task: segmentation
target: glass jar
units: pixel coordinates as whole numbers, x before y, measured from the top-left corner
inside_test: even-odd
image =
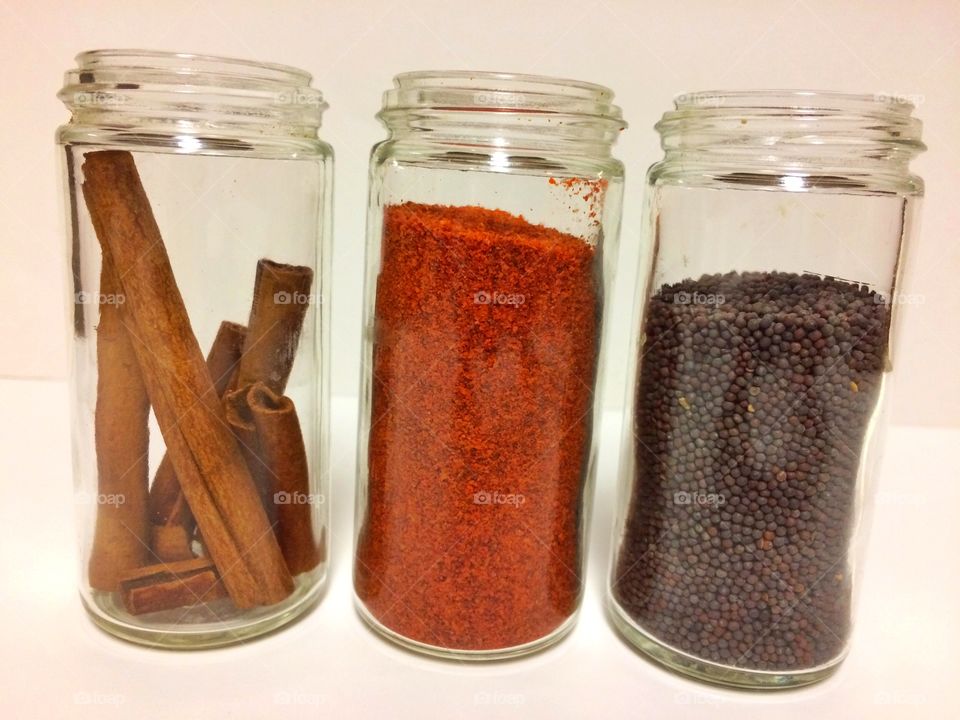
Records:
[[[115,635],[143,644],[184,648],[223,645],[277,628],[307,610],[318,597],[327,571],[327,302],[332,151],[316,137],[325,105],[306,72],[284,66],[196,55],[114,50],[81,53],[58,95],[73,115],[57,136],[65,158],[73,328],[71,387],[73,467],[81,542],[81,597],[94,622]]]
[[[809,92],[737,92],[682,95],[657,126],[666,156],[648,172],[646,226],[654,245],[652,272],[641,300],[624,429],[622,477],[608,599],[615,624],[632,643],[665,665],[702,679],[744,687],[784,687],[809,683],[827,676],[844,659],[851,630],[856,533],[863,494],[872,473],[874,436],[884,381],[892,368],[890,340],[905,247],[923,185],[908,169],[909,160],[924,148],[911,105],[879,97]]]
[[[424,72],[398,75],[379,115],[390,135],[373,150],[369,209],[354,583],[359,613],[374,629],[400,644],[427,653],[470,659],[500,658],[534,651],[559,639],[572,627],[581,597],[585,537],[594,462],[593,432],[604,292],[613,270],[621,204],[623,167],[609,152],[624,124],[609,89],[588,83],[500,73]]]

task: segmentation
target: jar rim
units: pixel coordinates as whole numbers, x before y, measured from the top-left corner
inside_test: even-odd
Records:
[[[74,56],[79,70],[104,68],[119,68],[151,70],[169,70],[185,77],[205,73],[259,81],[309,85],[313,76],[307,71],[290,65],[211,54],[141,49],[111,48],[85,50]]]
[[[917,106],[911,95],[881,92],[871,94],[829,90],[795,89],[763,89],[759,90],[711,90],[677,94],[673,99],[675,112],[698,108],[755,109],[784,109],[817,111],[852,112],[857,110],[878,112],[883,111],[909,115]]]
[[[502,85],[522,85],[532,88],[541,88],[544,93],[548,88],[558,94],[571,94],[578,93],[600,99],[613,99],[614,93],[610,88],[600,84],[573,79],[534,74],[494,71],[439,70],[424,70],[399,73],[393,78],[396,88],[424,87],[471,87],[490,89],[498,88]],[[493,86],[488,83],[498,83]]]

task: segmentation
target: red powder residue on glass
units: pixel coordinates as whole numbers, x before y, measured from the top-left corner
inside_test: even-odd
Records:
[[[357,596],[380,623],[407,638],[430,645],[460,650],[491,650],[524,644],[548,635],[574,613],[582,591],[581,556],[584,487],[591,446],[593,398],[602,298],[597,252],[588,242],[498,210],[408,203],[385,207],[381,265],[376,291],[368,490],[357,550],[354,578]]]
[[[609,183],[608,179],[593,179],[581,177],[571,177],[563,178],[549,177],[548,183],[563,189],[567,191],[571,198],[581,200],[587,205],[584,209],[590,219],[596,221],[602,210],[605,193]],[[579,212],[580,208],[571,206],[572,212]]]

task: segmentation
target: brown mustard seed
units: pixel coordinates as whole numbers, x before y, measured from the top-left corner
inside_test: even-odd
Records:
[[[887,345],[890,312],[879,296],[866,288],[828,278],[782,273],[727,273],[665,286],[648,302],[634,416],[636,476],[615,569],[613,595],[620,606],[643,630],[662,642],[703,659],[745,669],[790,671],[816,667],[841,655],[850,630],[850,582],[848,548],[854,523],[857,474],[867,426],[877,401]],[[720,304],[679,303],[675,299],[708,296],[724,298]],[[676,398],[699,398],[687,408]]]

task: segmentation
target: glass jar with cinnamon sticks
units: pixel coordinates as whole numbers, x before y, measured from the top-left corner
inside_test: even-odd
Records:
[[[368,230],[363,393],[361,415],[354,585],[360,615],[376,630],[398,643],[425,653],[468,659],[502,658],[534,651],[559,639],[572,627],[582,595],[584,548],[593,468],[599,350],[605,290],[616,254],[623,170],[610,151],[624,124],[609,89],[588,83],[495,73],[426,72],[398,75],[379,115],[390,137],[374,149]]]
[[[653,264],[646,292],[638,296],[633,382],[627,399],[621,493],[609,587],[611,617],[627,639],[653,658],[684,673],[723,684],[762,688],[792,687],[821,680],[836,670],[848,650],[853,618],[861,506],[874,471],[882,391],[892,369],[891,341],[897,309],[903,298],[903,260],[924,183],[909,171],[910,159],[925,148],[911,104],[884,96],[805,92],[734,92],[684,94],[657,125],[665,155],[647,174],[647,231],[653,242]]]
[[[283,66],[204,56],[137,51],[95,51],[80,54],[59,95],[73,116],[57,133],[65,162],[73,331],[72,411],[73,463],[82,551],[81,596],[92,618],[109,632],[134,641],[158,646],[198,647],[228,644],[280,626],[310,607],[319,596],[327,570],[327,302],[332,151],[317,136],[325,103],[306,72]]]

